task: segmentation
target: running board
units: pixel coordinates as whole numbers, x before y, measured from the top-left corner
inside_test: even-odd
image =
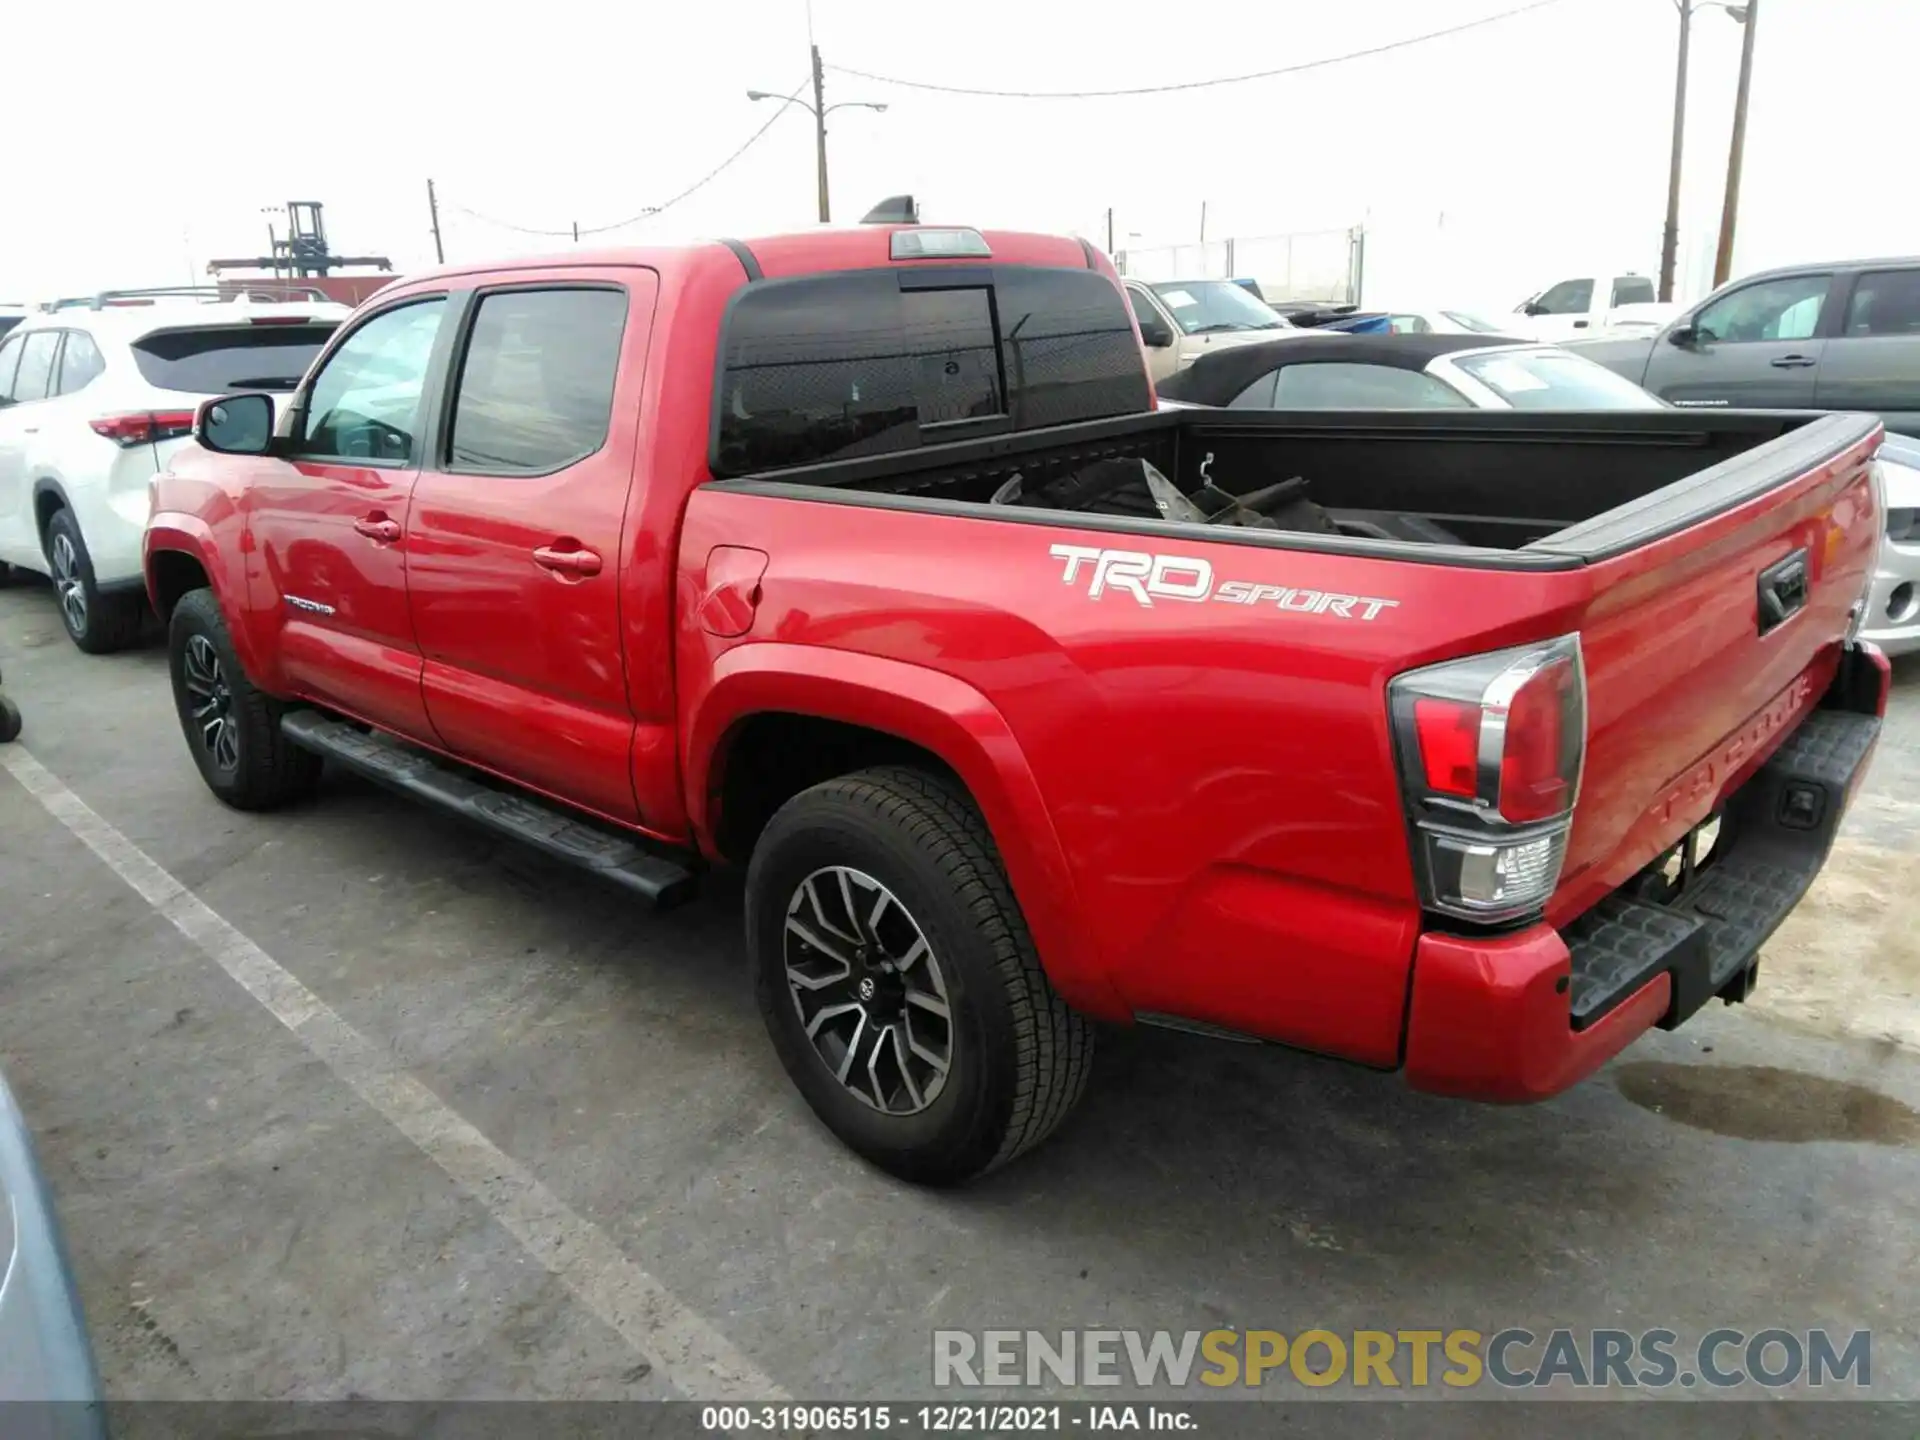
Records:
[[[280,729],[287,740],[395,791],[457,815],[645,898],[657,909],[669,909],[692,898],[697,888],[696,873],[673,859],[647,849],[611,829],[593,823],[531,795],[497,786],[474,774],[377,731],[368,731],[310,710],[294,710],[283,716]]]

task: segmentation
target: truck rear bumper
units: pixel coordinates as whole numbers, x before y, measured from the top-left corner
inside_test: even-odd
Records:
[[[1891,673],[1884,656],[1869,645],[1849,651],[1821,707],[1809,713],[1766,764],[1728,799],[1714,853],[1696,873],[1687,858],[1676,890],[1658,863],[1560,931],[1544,923],[1494,938],[1428,932],[1417,945],[1405,1048],[1405,1078],[1416,1089],[1495,1102],[1522,1102],[1546,1098],[1582,1080],[1651,1026],[1675,1028],[1716,995],[1730,1003],[1745,998],[1755,985],[1760,947],[1808,889],[1819,870],[1876,745]]]

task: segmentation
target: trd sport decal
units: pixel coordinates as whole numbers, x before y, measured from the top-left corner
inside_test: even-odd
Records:
[[[1087,583],[1089,598],[1099,600],[1111,589],[1131,595],[1141,606],[1152,608],[1156,600],[1254,605],[1271,604],[1284,611],[1306,614],[1325,614],[1352,620],[1373,621],[1383,609],[1398,607],[1398,600],[1242,581],[1228,581],[1215,585],[1211,562],[1201,558],[1055,544],[1049,554],[1064,562],[1063,583]]]

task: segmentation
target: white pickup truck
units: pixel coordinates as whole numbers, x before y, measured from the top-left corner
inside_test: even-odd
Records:
[[[1515,308],[1514,333],[1552,342],[1658,329],[1679,312],[1677,306],[1656,302],[1654,281],[1644,276],[1625,271],[1614,275],[1585,275],[1560,280],[1535,293]]]

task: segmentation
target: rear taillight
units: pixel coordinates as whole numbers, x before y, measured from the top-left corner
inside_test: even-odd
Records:
[[[1540,912],[1558,882],[1584,758],[1586,729],[1584,669],[1577,634],[1549,642],[1484,654],[1407,673],[1390,682],[1389,703],[1425,905],[1439,912],[1492,924]]]
[[[193,411],[166,411],[162,412],[129,412],[98,417],[89,422],[95,432],[124,448],[191,435],[195,417]]]

